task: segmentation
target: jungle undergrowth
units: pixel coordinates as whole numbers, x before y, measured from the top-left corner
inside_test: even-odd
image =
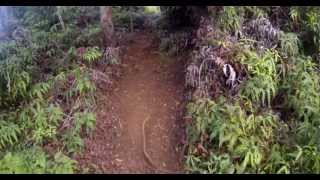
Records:
[[[72,22],[76,18],[66,12],[66,29],[61,29],[58,24],[53,24],[57,18],[55,14],[44,19],[39,17],[48,11],[55,11],[55,7],[15,7],[12,12],[24,12],[15,16],[21,19],[17,22],[18,28],[14,31],[12,39],[1,42],[0,47],[1,58],[0,63],[0,105],[1,109],[0,116],[0,145],[0,172],[5,173],[73,173],[83,171],[77,167],[77,162],[72,159],[77,153],[81,153],[84,147],[83,136],[88,136],[95,127],[95,99],[96,83],[107,82],[111,80],[104,74],[103,69],[109,65],[118,63],[119,53],[116,49],[110,48],[104,49],[101,39],[102,34],[97,19],[88,12],[82,15],[88,18],[84,28],[80,18]],[[70,7],[72,9],[81,10],[77,13],[84,13],[85,8],[81,9]]]
[[[196,49],[187,69],[186,84],[192,93],[186,116],[190,118],[188,129],[188,139],[189,145],[186,157],[186,168],[192,173],[320,173],[319,158],[319,131],[318,123],[320,113],[319,108],[320,81],[316,68],[318,64],[317,35],[313,36],[314,42],[311,46],[302,42],[305,32],[319,32],[313,23],[318,17],[317,8],[300,8],[294,7],[288,8],[232,7],[215,8],[212,13],[218,21],[214,21],[209,17],[204,18],[197,32],[197,42]],[[236,75],[236,86],[228,87],[226,83],[233,70]],[[229,64],[229,72],[223,72],[221,64]],[[199,74],[206,77],[202,81],[197,81]],[[278,11],[278,17],[270,16],[272,12]],[[205,61],[213,63],[206,65]],[[203,63],[205,68],[200,68]],[[300,24],[305,24],[303,28]]]

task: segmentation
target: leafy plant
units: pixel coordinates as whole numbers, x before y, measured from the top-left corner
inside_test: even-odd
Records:
[[[90,81],[88,72],[86,72],[79,68],[78,68],[73,71],[75,78],[75,83],[74,90],[73,88],[74,93],[79,93],[80,96],[82,96],[90,92],[93,92],[95,89],[95,85]]]
[[[218,27],[211,31],[216,36],[199,36],[198,44],[210,42],[210,46],[218,46],[219,50],[209,51],[210,48],[204,48],[206,53],[213,57],[217,56],[222,59],[228,59],[232,65],[238,63],[242,64],[241,68],[235,68],[240,84],[238,94],[234,96],[229,93],[210,99],[194,98],[192,102],[188,104],[188,116],[192,118],[188,125],[188,148],[186,160],[186,167],[190,172],[201,173],[319,173],[319,165],[320,111],[319,112],[320,102],[319,96],[320,90],[320,83],[318,71],[318,65],[315,60],[319,60],[318,35],[320,25],[317,24],[319,17],[319,7],[242,7],[238,9],[231,7],[213,7],[217,14],[221,8]],[[226,52],[235,52],[227,55],[218,52],[225,47],[225,43],[213,43],[219,39],[218,32],[223,29],[226,37],[232,37],[235,46],[229,46]],[[190,74],[197,74],[196,64],[193,60],[188,67],[187,78],[189,86],[199,86],[192,79]],[[235,33],[235,27],[242,30]],[[211,84],[215,85],[220,82],[215,81]],[[202,30],[209,30],[209,28],[202,28]],[[229,17],[238,17],[233,20]],[[204,26],[201,20],[200,27]],[[206,27],[211,26],[205,23]]]
[[[72,128],[68,129],[65,135],[63,135],[64,143],[64,145],[69,153],[74,153],[81,152],[83,148],[84,144],[82,139],[81,139],[80,135],[83,129],[87,134],[95,127],[95,123],[96,119],[94,114],[92,113],[84,113],[76,112],[74,116],[74,125]]]
[[[261,102],[262,105],[268,105],[270,108],[272,98],[275,96],[278,84],[277,69],[277,64],[280,60],[280,57],[277,51],[273,50],[267,50],[265,54],[261,55],[261,56],[254,52],[250,51],[245,52],[239,56],[240,62],[247,67],[248,75],[248,79],[245,83],[240,89],[240,93],[243,98],[248,99],[254,102]]]
[[[39,174],[48,173],[56,173],[58,174],[65,173],[69,174],[74,172],[75,166],[76,165],[75,161],[71,159],[59,152],[55,154],[54,159],[52,159],[44,152],[39,148],[32,148],[19,152],[7,152],[4,157],[0,161],[0,172],[7,174],[28,174],[35,173]]]
[[[231,105],[221,98],[217,103],[209,100],[200,100],[198,105],[192,104],[189,105],[189,112],[195,120],[189,128],[189,142],[190,144],[187,165],[190,169],[203,173],[217,173],[226,172],[231,173],[235,172],[239,173],[248,172],[256,172],[261,171],[261,168],[265,166],[264,162],[267,160],[269,149],[276,141],[276,133],[278,128],[283,125],[278,123],[278,117],[269,112],[259,115],[252,114],[247,115],[239,105],[240,104]],[[215,172],[212,166],[214,163],[218,163],[214,166],[223,166],[222,170],[216,169]],[[225,161],[220,160],[219,156],[228,157]],[[204,166],[204,164],[210,165],[210,166]],[[199,124],[201,122],[204,124]]]
[[[320,89],[319,82],[319,78],[315,71],[314,72],[315,65],[310,58],[297,57],[293,63],[291,63],[291,68],[285,80],[283,87],[288,90],[288,106],[294,108],[299,119],[300,118],[304,118],[304,120],[307,120],[314,115],[318,114],[318,109],[320,101],[319,102],[318,94]]]
[[[102,30],[100,26],[93,26],[93,25],[88,27],[84,29],[83,28],[81,35],[77,36],[75,40],[77,47],[81,47],[82,46],[87,47],[99,45],[100,47],[103,46],[103,41],[101,37],[102,35]]]
[[[82,129],[83,128],[85,129],[87,133],[95,127],[95,123],[96,119],[94,114],[93,113],[89,113],[85,112],[87,113],[76,113],[75,116],[75,130],[78,131]]]
[[[102,57],[102,53],[99,51],[98,47],[94,47],[92,48],[88,48],[84,55],[83,54],[83,58],[86,62],[90,63],[95,62],[101,58]]]
[[[222,30],[224,30],[228,31],[232,33],[237,33],[241,27],[243,22],[242,14],[244,13],[243,8],[241,7],[235,8],[237,7],[229,6],[224,6],[222,11],[219,17],[218,22]]]
[[[299,40],[296,34],[294,33],[285,33],[284,35],[283,33],[281,37],[280,35],[281,50],[284,54],[286,56],[292,57],[299,54]]]
[[[21,131],[20,127],[16,124],[12,122],[8,121],[7,122],[4,118],[4,115],[1,115],[0,118],[0,149],[3,149],[9,145],[13,145],[14,143],[18,142],[19,134],[20,136]]]
[[[50,173],[59,174],[70,174],[74,173],[75,165],[77,164],[76,161],[71,159],[62,153],[60,152],[59,152],[55,154],[54,159],[54,163],[52,163],[51,167],[48,172]]]
[[[5,173],[74,173],[76,162],[59,152],[55,152],[59,149],[53,149],[50,154],[57,153],[52,157],[42,150],[46,144],[58,144],[59,148],[68,151],[74,147],[83,146],[82,136],[84,130],[87,134],[95,127],[95,117],[93,110],[95,99],[94,95],[95,85],[91,79],[91,73],[87,65],[102,59],[103,55],[97,46],[102,46],[101,29],[99,23],[99,12],[97,7],[9,7],[12,13],[14,22],[9,22],[13,33],[4,41],[0,42],[0,147],[0,172]],[[80,46],[90,47],[82,59],[86,62],[79,67],[79,61],[75,49]],[[61,20],[58,16],[62,15],[62,19],[65,28],[61,28]],[[69,149],[63,144],[73,144]],[[66,125],[69,131],[64,131]],[[71,125],[68,124],[71,119]]]

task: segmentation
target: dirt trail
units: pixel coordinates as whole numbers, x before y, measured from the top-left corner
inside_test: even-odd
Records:
[[[91,163],[95,164],[105,173],[164,173],[163,169],[177,173],[183,172],[182,151],[181,143],[184,132],[182,116],[183,112],[183,84],[184,80],[183,71],[183,66],[181,62],[159,54],[152,41],[152,34],[141,32],[134,35],[133,42],[130,44],[125,57],[122,61],[123,65],[123,73],[116,86],[108,97],[101,98],[100,101],[109,101],[104,105],[100,105],[97,115],[97,127],[92,137],[86,139],[86,149],[83,156],[79,159],[80,163]],[[145,127],[146,150],[156,167],[150,166],[143,152],[143,123],[148,118],[146,122]]]

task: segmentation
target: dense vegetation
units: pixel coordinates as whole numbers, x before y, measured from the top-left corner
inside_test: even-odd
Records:
[[[85,6],[81,7],[73,6],[23,7],[17,6],[13,7],[0,7],[1,14],[4,18],[0,25],[0,144],[0,173],[65,173],[88,172],[88,168],[81,169],[73,158],[84,150],[83,137],[89,136],[95,127],[96,119],[95,111],[96,107],[96,91],[98,86],[110,82],[108,67],[120,64],[119,47],[106,47],[100,22],[100,6]],[[147,15],[160,10],[156,7],[130,6],[113,6],[112,18],[115,23],[115,32],[113,39],[118,40],[122,33],[132,31],[136,28],[141,28]]]
[[[211,16],[205,19],[199,27],[197,37],[199,44],[196,48],[196,52],[188,67],[187,82],[195,91],[199,91],[202,96],[193,99],[188,106],[188,113],[192,118],[188,131],[189,146],[186,163],[189,170],[196,173],[320,173],[319,121],[320,117],[319,54],[319,7],[213,7],[210,12]],[[214,79],[219,84],[212,88],[210,79]],[[228,81],[235,83],[231,86],[227,86]],[[216,75],[218,73],[220,77],[211,77]],[[198,80],[198,76],[205,76]]]
[[[192,173],[320,173],[320,69],[320,7],[226,7],[161,7],[162,17],[151,16],[152,20],[146,25],[147,14],[160,9],[137,6],[124,7],[114,6],[112,16],[116,30],[115,40],[120,32],[129,32],[136,28],[148,26],[156,27],[161,42],[159,47],[160,51],[176,56],[186,53],[192,54],[187,63],[185,84],[188,91],[187,120],[187,133],[186,169]],[[75,155],[81,153],[84,147],[83,137],[88,136],[95,127],[96,119],[95,113],[97,84],[109,80],[106,76],[106,68],[120,63],[118,47],[106,47],[102,37],[103,33],[99,23],[100,19],[99,7],[69,7],[54,6],[50,7],[9,7],[12,18],[8,26],[10,34],[3,39],[0,33],[0,173],[64,173],[87,172],[88,169],[79,169],[74,159]]]
[[[72,173],[77,171],[77,162],[71,159],[74,155],[81,152],[84,146],[82,137],[89,134],[95,126],[95,81],[104,79],[100,75],[104,68],[99,71],[94,67],[99,64],[103,67],[117,62],[116,56],[106,56],[101,36],[101,29],[99,23],[99,7],[74,7],[14,7],[10,9],[15,21],[10,24],[14,30],[11,37],[1,41],[0,48],[0,109],[0,150],[0,172],[5,173]],[[64,25],[60,23],[58,14],[62,14]]]

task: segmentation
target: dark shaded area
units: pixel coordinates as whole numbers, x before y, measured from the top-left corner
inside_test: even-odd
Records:
[[[167,22],[167,23],[169,30],[171,30],[177,28],[195,26],[195,27],[199,26],[199,24],[201,16],[205,16],[209,14],[208,13],[207,6],[161,6],[160,8],[162,14]]]

